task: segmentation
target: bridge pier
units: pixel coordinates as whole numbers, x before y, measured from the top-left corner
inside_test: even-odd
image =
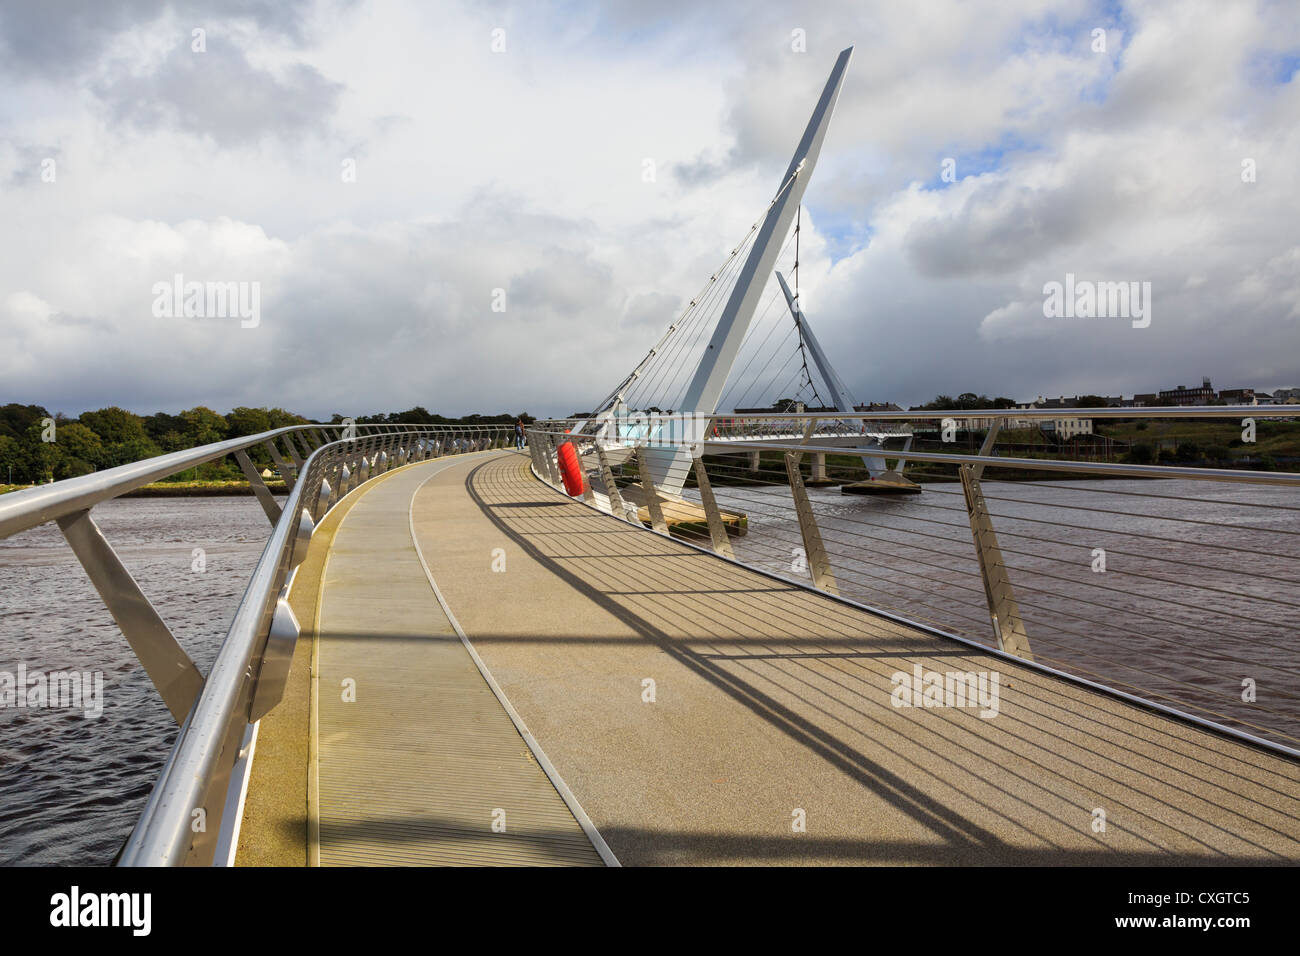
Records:
[[[841,482],[829,479],[826,466],[826,453],[812,453],[811,460],[811,470],[809,478],[805,484],[810,487],[823,487],[837,484]]]

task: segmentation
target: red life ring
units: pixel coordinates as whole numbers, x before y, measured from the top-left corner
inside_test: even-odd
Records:
[[[582,496],[585,486],[585,479],[576,450],[572,442],[566,441],[558,448],[558,462],[566,493],[573,497]]]

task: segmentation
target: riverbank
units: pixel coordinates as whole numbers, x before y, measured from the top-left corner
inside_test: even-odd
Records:
[[[221,496],[235,496],[251,494],[251,488],[247,480],[212,481],[203,481],[159,482],[146,485],[120,496],[126,498],[198,497]],[[274,495],[282,495],[287,493],[287,488],[281,480],[267,480],[266,485]],[[34,485],[12,485],[0,484],[0,494],[27,489]]]

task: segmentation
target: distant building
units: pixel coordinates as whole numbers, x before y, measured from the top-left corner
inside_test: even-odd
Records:
[[[1296,402],[1300,402],[1300,388],[1291,387],[1293,388],[1279,388],[1274,390],[1272,398],[1274,404],[1287,404]]]
[[[1053,434],[1061,440],[1067,440],[1078,435],[1093,435],[1093,420],[1085,418],[1062,418],[1042,422],[1041,427],[1042,431]]]
[[[1209,404],[1216,397],[1209,378],[1205,378],[1201,387],[1197,388],[1186,388],[1180,385],[1173,389],[1163,390],[1158,394],[1162,401],[1168,401],[1177,406],[1193,406]]]
[[[1048,399],[1044,400],[1040,398],[1038,403],[1038,407],[1047,408],[1071,408],[1078,407],[1077,397],[1067,400],[1063,395],[1055,399]]]
[[[1135,393],[1132,400],[1130,407],[1148,407],[1156,405],[1159,398],[1158,393]]]
[[[1226,389],[1219,392],[1219,398],[1228,404],[1233,405],[1256,405],[1256,394],[1253,388],[1240,388],[1238,389]]]

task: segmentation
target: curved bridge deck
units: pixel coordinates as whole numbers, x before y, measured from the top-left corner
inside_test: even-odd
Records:
[[[569,501],[531,477],[525,455],[490,453],[413,465],[365,486],[329,549],[319,612],[319,862],[600,863],[582,812],[623,864],[1227,864],[1300,862],[1300,764],[764,576]],[[969,707],[895,707],[891,677],[923,672],[998,672],[997,716]],[[444,613],[430,577],[492,677],[554,766],[554,782],[545,774]],[[336,687],[348,675],[358,680],[357,703],[342,703]],[[492,831],[493,810],[504,810],[505,833]]]

